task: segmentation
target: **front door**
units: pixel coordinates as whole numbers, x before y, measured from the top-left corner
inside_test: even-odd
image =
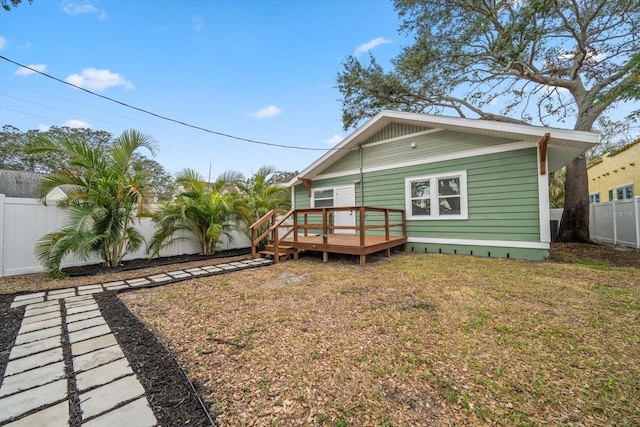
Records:
[[[355,185],[348,185],[350,186],[336,187],[334,189],[334,207],[351,206],[355,206]],[[356,226],[356,216],[354,211],[346,211],[344,212],[335,212],[334,217],[334,225],[339,226]],[[349,230],[338,230],[334,230],[336,234],[355,234],[355,229]]]

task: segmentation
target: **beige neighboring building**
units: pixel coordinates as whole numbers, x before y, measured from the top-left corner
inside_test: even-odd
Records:
[[[612,154],[608,153],[602,156],[602,160],[598,163],[592,165],[587,169],[589,181],[589,196],[590,202],[604,202],[616,200],[630,199],[637,195],[640,190],[640,140],[639,140]]]

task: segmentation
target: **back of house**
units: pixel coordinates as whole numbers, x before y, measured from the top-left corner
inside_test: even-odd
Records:
[[[328,153],[312,164],[290,183],[293,208],[340,206],[368,206],[406,209],[407,251],[451,253],[538,260],[548,258],[550,241],[548,189],[548,173],[559,169],[599,141],[596,133],[499,122],[390,111],[383,111],[349,136]],[[335,221],[356,222],[357,218],[347,216]]]

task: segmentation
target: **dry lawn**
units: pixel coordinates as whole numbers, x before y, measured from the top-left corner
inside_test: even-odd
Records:
[[[324,263],[312,258],[123,294],[120,298],[171,348],[209,403],[214,406],[220,426],[326,425],[331,426],[483,425],[640,425],[640,268],[618,267],[582,256],[579,263],[532,262],[430,254],[410,254],[378,259],[362,268],[352,260]]]

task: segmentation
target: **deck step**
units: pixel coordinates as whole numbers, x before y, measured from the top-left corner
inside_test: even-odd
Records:
[[[284,261],[294,252],[292,251],[280,251],[278,255],[279,261]],[[276,255],[277,254],[273,251],[265,250],[259,252],[262,256],[266,256],[271,257],[275,259]]]

